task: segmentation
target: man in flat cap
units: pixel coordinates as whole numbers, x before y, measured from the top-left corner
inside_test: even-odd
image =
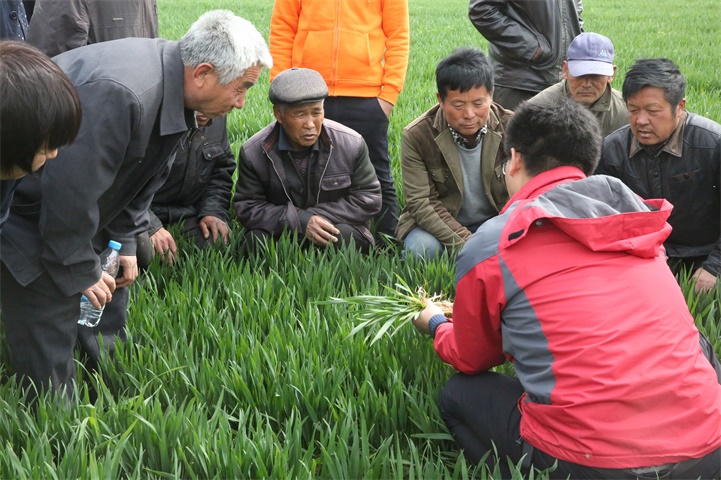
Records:
[[[621,93],[610,86],[616,70],[614,63],[614,46],[608,37],[597,33],[585,32],[575,37],[567,51],[566,60],[562,62],[562,81],[544,90],[528,101],[532,102],[547,101],[558,104],[564,98],[572,98],[580,104],[588,108],[596,117],[601,128],[601,133],[605,137],[628,123],[628,112]]]
[[[296,234],[301,239],[319,247],[352,242],[363,251],[369,250],[375,242],[369,228],[370,219],[381,209],[381,189],[364,141],[358,133],[334,121],[324,119],[324,100],[329,93],[322,76],[315,70],[303,68],[292,68],[279,73],[270,84],[269,95],[276,120],[249,139],[240,149],[238,161],[238,177],[233,204],[239,220],[244,227],[246,240],[251,251],[262,240],[277,239],[286,230]]]

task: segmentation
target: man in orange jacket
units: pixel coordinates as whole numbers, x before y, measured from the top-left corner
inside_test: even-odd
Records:
[[[329,94],[324,103],[325,116],[352,128],[363,136],[382,189],[382,208],[375,218],[377,232],[393,236],[396,228],[398,212],[397,200],[388,152],[388,118],[403,86],[408,63],[409,43],[408,0],[369,0],[365,2],[348,2],[340,0],[276,0],[272,11],[269,45],[275,63],[271,73],[271,80],[280,72],[293,67],[301,67],[313,69],[321,73],[328,86]]]

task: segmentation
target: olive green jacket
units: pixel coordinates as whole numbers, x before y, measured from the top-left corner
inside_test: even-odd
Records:
[[[411,123],[403,130],[401,162],[402,178],[405,197],[405,206],[400,216],[396,234],[401,241],[417,226],[433,235],[446,247],[460,248],[472,233],[455,219],[463,203],[463,177],[459,154],[442,110],[436,105]],[[494,103],[489,114],[488,130],[483,139],[481,154],[483,187],[489,200],[498,212],[509,199],[502,174],[502,165],[505,159],[502,144],[506,124],[513,113]]]
[[[602,96],[588,108],[597,117],[603,138],[629,123],[627,107],[622,97],[621,92],[607,85],[606,89]],[[559,102],[565,97],[572,98],[566,79],[544,90],[528,101],[534,103],[541,101],[549,101],[553,103]]]

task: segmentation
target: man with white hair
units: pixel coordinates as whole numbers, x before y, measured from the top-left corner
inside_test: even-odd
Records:
[[[83,107],[83,121],[75,143],[60,150],[54,164],[19,185],[15,203],[2,234],[1,300],[3,320],[14,366],[24,383],[34,382],[38,388],[64,389],[71,396],[75,374],[73,351],[78,336],[90,368],[95,367],[101,351],[97,337],[100,332],[109,354],[116,337],[124,339],[125,315],[110,315],[95,328],[77,326],[81,293],[98,309],[113,299],[109,305],[126,312],[129,287],[137,276],[136,235],[148,229],[147,211],[153,195],[170,169],[178,142],[195,123],[195,111],[210,119],[243,107],[247,90],[256,82],[263,67],[270,68],[273,62],[264,39],[252,24],[227,10],[205,12],[178,42],[159,39],[129,38],[81,47],[53,58],[77,88]],[[101,271],[98,255],[110,239],[121,242],[120,273],[116,280]]]

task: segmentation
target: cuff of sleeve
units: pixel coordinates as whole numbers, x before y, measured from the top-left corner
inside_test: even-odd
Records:
[[[448,321],[446,317],[442,314],[435,314],[429,321],[428,326],[431,338],[435,338],[436,331],[438,326]]]
[[[706,271],[713,275],[717,277],[719,277],[719,273],[718,265],[715,264],[710,257],[707,260],[702,266]]]
[[[305,233],[307,227],[307,223],[308,223],[313,214],[305,210],[300,210],[299,208],[298,213],[298,215],[302,231],[301,233]]]
[[[384,85],[381,93],[378,98],[382,99],[394,105],[396,104],[398,97],[401,91],[389,85]]]

